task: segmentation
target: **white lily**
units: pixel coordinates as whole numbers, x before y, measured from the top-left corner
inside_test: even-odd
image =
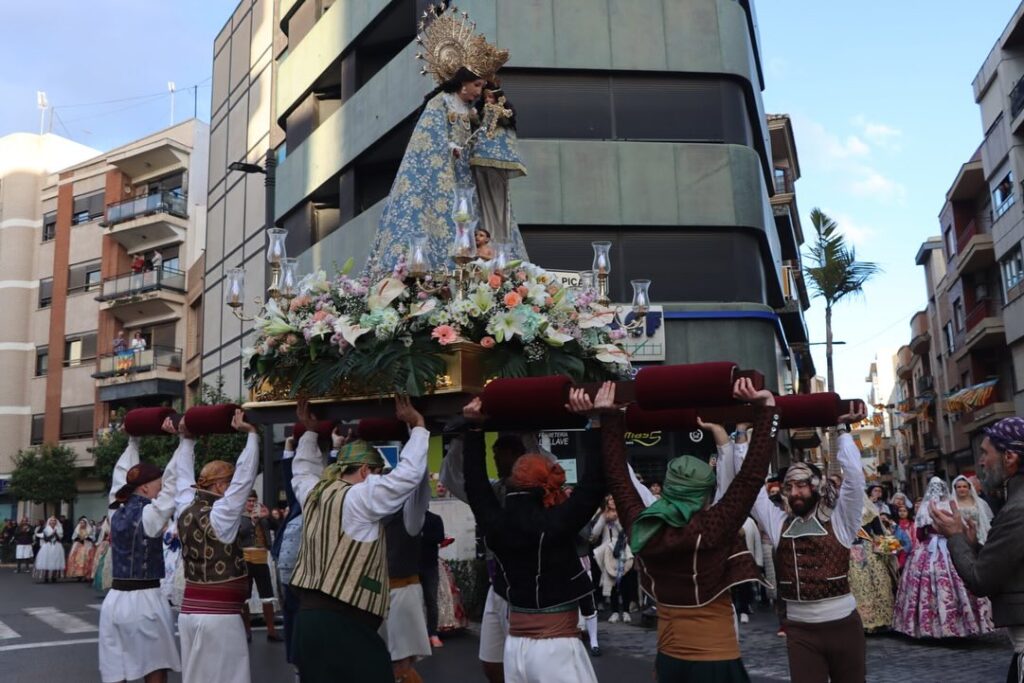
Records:
[[[438,304],[437,299],[429,298],[421,302],[416,302],[410,305],[409,312],[409,317],[417,317],[428,314],[434,311]]]
[[[368,301],[368,306],[371,311],[379,310],[386,307],[406,290],[405,284],[397,278],[390,277],[384,279],[372,288]]]
[[[298,284],[298,289],[300,293],[313,294],[325,293],[330,291],[330,285],[325,271],[321,269],[310,273],[301,278]]]
[[[350,344],[354,346],[357,340],[365,334],[369,333],[372,330],[360,327],[356,322],[354,325],[349,316],[343,315],[336,320],[334,327],[335,332],[342,335],[343,339]]]
[[[263,316],[257,318],[255,322],[257,328],[261,329],[267,336],[278,336],[292,332],[299,331],[289,322],[287,314],[280,307],[276,299],[270,299],[264,306]]]
[[[630,364],[629,355],[625,350],[618,346],[613,344],[594,345],[593,349],[597,352],[595,357],[600,361],[606,363],[613,363],[627,366]]]
[[[516,316],[512,312],[504,311],[493,316],[487,327],[487,331],[499,342],[510,340],[517,334],[522,334],[522,330]]]
[[[544,331],[544,339],[550,346],[560,347],[573,340],[573,336],[557,329],[549,325]]]
[[[579,323],[580,329],[589,329],[607,327],[613,322],[617,311],[613,308],[595,303],[592,303],[589,311],[580,311]]]

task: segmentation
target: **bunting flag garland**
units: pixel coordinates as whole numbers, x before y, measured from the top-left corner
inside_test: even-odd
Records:
[[[995,379],[967,387],[944,398],[945,408],[948,413],[961,413],[976,410],[992,403],[995,397],[995,386],[999,381]]]

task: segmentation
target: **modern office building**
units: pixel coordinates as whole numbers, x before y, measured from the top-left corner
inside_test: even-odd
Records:
[[[91,456],[88,449],[122,409],[183,401],[187,383],[198,388],[198,339],[189,339],[185,329],[194,312],[186,306],[186,270],[200,258],[204,243],[208,127],[193,119],[103,154],[55,136],[13,135],[0,140],[2,193],[0,253],[8,298],[8,316],[0,345],[6,382],[3,387],[5,409],[0,417],[0,479],[13,470],[12,458],[19,449],[45,443],[67,445],[76,451],[82,472],[75,511],[98,519],[105,514],[106,494],[100,481],[90,478]],[[117,351],[119,335],[127,347],[136,336],[133,348]]]
[[[551,270],[589,269],[594,239],[613,241],[611,296],[627,302],[632,278],[651,278],[653,300],[666,306],[664,361],[679,363],[729,359],[766,373],[769,386],[784,393],[805,389],[814,373],[802,314],[810,304],[800,272],[801,227],[793,189],[801,171],[789,117],[764,115],[761,94],[764,84],[753,3],[730,0],[638,0],[623,11],[603,0],[465,1],[458,4],[492,40],[512,54],[501,74],[506,93],[517,109],[519,141],[530,175],[512,182],[514,209],[532,260]],[[288,249],[305,270],[366,258],[383,207],[424,97],[435,85],[420,74],[415,60],[417,21],[430,2],[422,0],[368,0],[364,2],[281,0],[276,5],[243,0],[215,44],[203,374],[208,380],[222,374],[230,391],[242,392],[240,353],[246,328],[221,304],[224,269],[244,264],[249,296],[259,295],[267,273],[263,258],[261,176],[226,171],[231,162],[264,163],[268,153],[277,163],[273,222],[289,230]]]

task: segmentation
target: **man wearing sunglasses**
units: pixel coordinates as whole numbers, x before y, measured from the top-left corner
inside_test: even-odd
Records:
[[[316,421],[306,400],[299,401],[298,418],[308,429],[298,442],[292,466],[292,484],[304,518],[302,542],[290,584],[299,597],[300,605],[296,626],[295,654],[303,683],[349,680],[365,683],[391,683],[394,679],[389,649],[377,632],[388,612],[390,592],[384,520],[403,509],[407,500],[418,490],[426,474],[429,436],[423,417],[404,396],[396,398],[396,417],[409,426],[410,436],[401,453],[398,465],[386,476],[380,476],[386,461],[367,441],[356,440],[343,444],[336,463],[325,467],[317,442]]]

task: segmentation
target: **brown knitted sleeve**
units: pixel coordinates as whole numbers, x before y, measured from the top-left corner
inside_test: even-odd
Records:
[[[771,456],[774,450],[779,418],[774,407],[764,407],[758,411],[753,426],[753,435],[748,454],[742,466],[724,495],[718,503],[696,515],[684,529],[687,535],[700,534],[708,545],[720,545],[733,543],[757,497],[759,490],[763,486]]]
[[[606,414],[601,416],[602,450],[606,483],[609,491],[613,497],[621,525],[625,529],[630,529],[637,516],[643,511],[645,507],[628,474],[625,447],[625,418],[622,413]]]

